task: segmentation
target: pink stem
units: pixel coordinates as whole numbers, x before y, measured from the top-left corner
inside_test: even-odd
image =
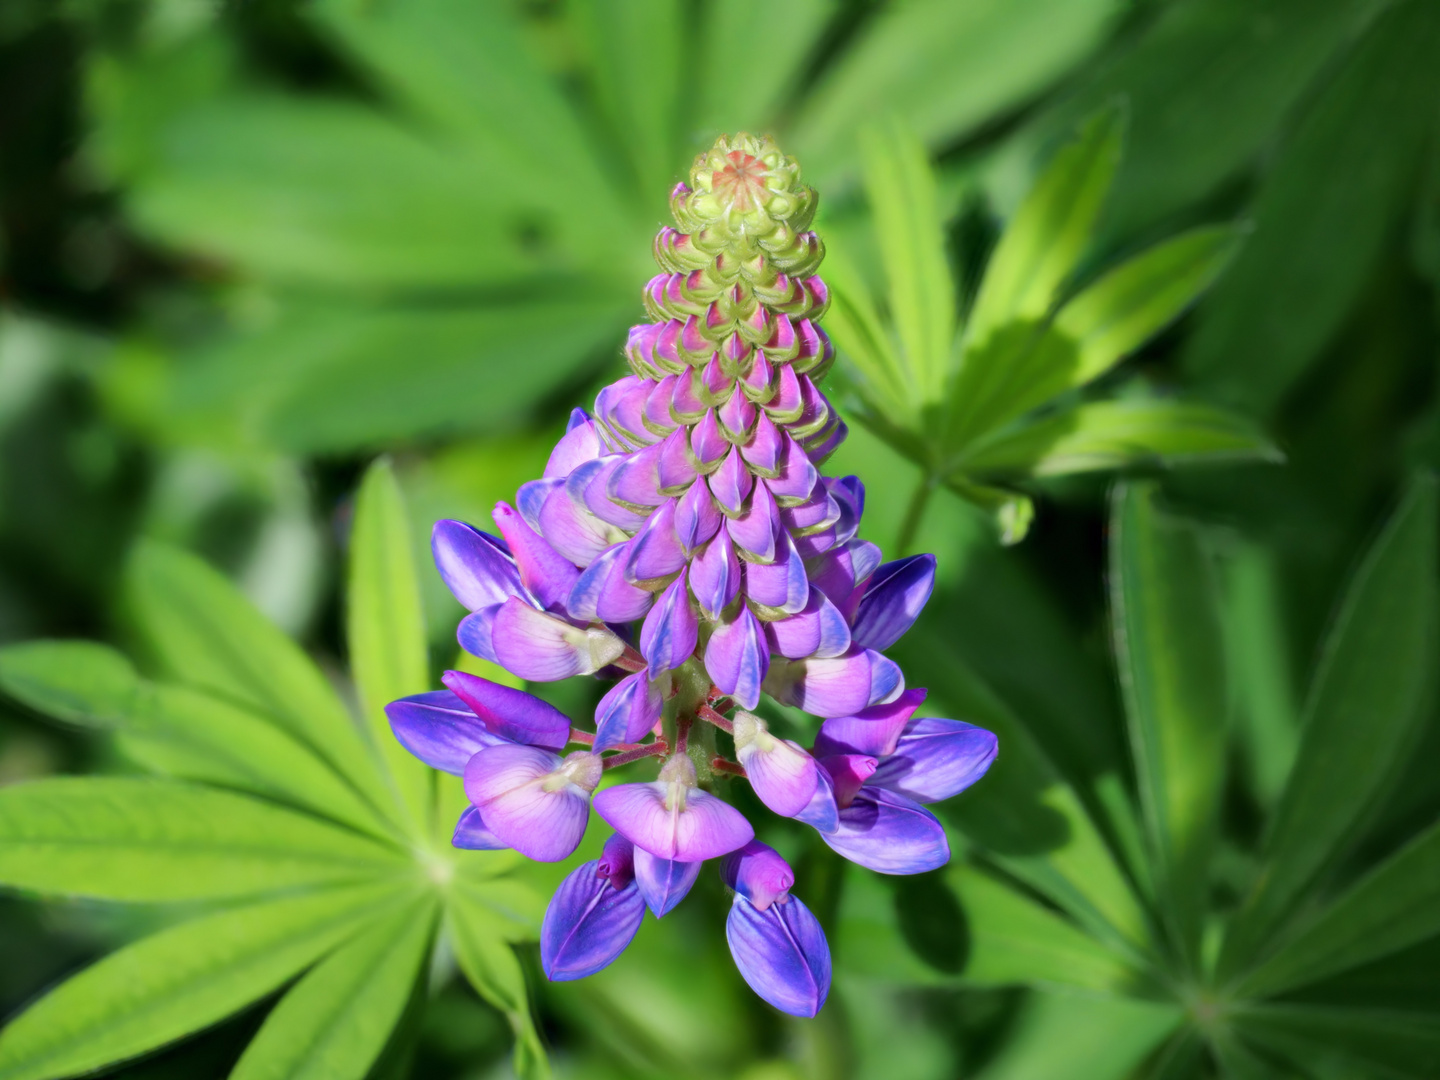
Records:
[[[595,735],[577,728],[571,727],[567,742],[573,743],[577,743],[583,746],[593,746]]]
[[[658,739],[653,742],[606,758],[603,763],[603,768],[608,769],[629,763],[646,757],[663,755],[668,752],[668,746],[664,740]]]
[[[714,756],[711,761],[711,767],[719,771],[746,778],[747,774],[745,768],[737,763],[728,760],[720,756]]]
[[[728,733],[733,733],[733,723],[709,705],[703,704],[696,709],[697,716]]]
[[[631,646],[626,646],[625,652],[613,662],[614,666],[630,672],[636,672],[644,670],[647,666],[646,661]]]

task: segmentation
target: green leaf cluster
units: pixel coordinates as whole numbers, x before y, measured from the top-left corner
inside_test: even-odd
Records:
[[[1108,532],[1111,630],[1133,781],[1076,773],[1074,758],[1057,765],[1054,738],[1036,724],[1022,722],[1006,701],[948,651],[942,634],[918,641],[907,658],[932,677],[932,705],[998,731],[1003,750],[983,784],[944,810],[969,858],[939,872],[922,896],[851,875],[841,915],[842,963],[855,977],[911,985],[990,987],[1023,984],[1040,991],[1020,1020],[1024,1029],[984,1076],[1072,1075],[1123,1078],[1318,1076],[1425,1077],[1440,1067],[1440,1020],[1432,990],[1436,942],[1440,942],[1440,823],[1412,821],[1407,834],[1377,849],[1372,831],[1415,747],[1434,703],[1433,658],[1440,639],[1440,546],[1436,480],[1420,474],[1367,550],[1338,600],[1304,703],[1294,759],[1281,777],[1252,859],[1239,872],[1227,830],[1234,741],[1231,628],[1213,533],[1166,507],[1151,481],[1120,486],[1112,501]]]
[[[1112,106],[1091,118],[1074,139],[1058,149],[1002,232],[967,311],[948,264],[938,185],[922,142],[898,120],[869,128],[863,137],[866,190],[887,291],[878,298],[854,258],[833,242],[826,271],[837,296],[828,324],[841,354],[850,361],[861,420],[924,470],[900,544],[907,547],[933,489],[943,485],[995,514],[1006,542],[1022,540],[1034,512],[1028,496],[1009,485],[1025,480],[1140,465],[1165,466],[1246,459],[1277,460],[1278,452],[1253,424],[1234,412],[1154,394],[1131,393],[1118,400],[1088,398],[1083,392],[1172,323],[1218,279],[1241,243],[1241,230],[1228,226],[1199,227],[1157,244],[1100,273],[1087,273],[1085,259],[1120,161],[1125,109]]]
[[[231,1074],[238,1080],[365,1077],[384,1053],[415,1037],[404,1022],[413,995],[424,994],[437,948],[452,954],[478,994],[508,1018],[516,1038],[516,1071],[528,1077],[549,1075],[513,944],[533,940],[544,902],[512,853],[455,852],[448,838],[463,798],[457,778],[437,774],[405,753],[388,731],[383,704],[430,684],[412,533],[391,466],[382,461],[368,471],[358,494],[350,543],[348,639],[358,716],[329,677],[220,575],[192,555],[156,544],[142,545],[129,564],[124,589],[149,677],[116,650],[87,641],[33,641],[0,649],[0,688],[41,713],[111,732],[123,753],[153,776],[50,777],[0,788],[0,885],[40,895],[165,905],[164,929],[123,947],[45,994],[0,1032],[0,1078],[38,1080],[82,1074],[152,1051],[276,993],[281,995]]]

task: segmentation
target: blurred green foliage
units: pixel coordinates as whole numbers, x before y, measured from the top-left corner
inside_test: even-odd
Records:
[[[0,1008],[8,1016],[96,956],[120,949],[66,990],[79,1009],[114,1005],[93,974],[169,941],[196,979],[157,986],[151,1022],[42,1029],[44,1005],[0,1041],[0,1075],[58,1075],[208,1030],[113,1071],[128,1077],[265,1075],[504,1076],[516,1030],[524,1069],[542,1043],[562,1076],[916,1077],[1428,1077],[1440,1072],[1440,897],[1436,897],[1435,510],[1426,471],[1440,467],[1436,289],[1440,284],[1440,12],[1426,0],[643,0],[464,3],[459,0],[15,0],[0,7],[0,636],[4,649],[0,782],[7,807],[46,787],[124,801],[142,769],[201,782],[191,798],[260,805],[298,829],[418,830],[429,778],[398,757],[396,790],[348,773],[346,704],[374,723],[374,702],[454,662],[455,605],[426,566],[396,575],[440,515],[476,519],[539,470],[568,409],[616,374],[668,189],[719,130],[772,129],[820,190],[840,362],[833,382],[853,429],[829,469],[866,480],[870,540],[939,556],[940,589],[896,655],[938,711],[996,728],[1003,750],[993,774],[947,809],[957,862],[932,876],[894,881],[843,866],[780,825],[766,839],[790,858],[836,949],[836,993],[816,1023],[778,1018],[741,987],[720,945],[721,889],[713,879],[596,979],[518,991],[527,935],[462,899],[440,910],[432,876],[390,913],[366,899],[367,930],[342,947],[308,932],[328,863],[249,852],[300,891],[267,901],[252,863],[106,865],[4,836]],[[1176,470],[1197,444],[1285,460]],[[965,438],[936,439],[925,410],[953,401]],[[378,835],[379,862],[414,879],[415,858]],[[199,823],[142,799],[158,835]],[[216,920],[271,947],[214,948]],[[161,905],[36,899],[57,892],[150,901],[177,882]],[[215,639],[200,623],[223,609],[247,640]],[[1002,547],[992,523],[1021,524],[1035,512],[1024,544]],[[239,842],[247,810],[203,819]],[[1077,361],[1039,347],[1056,336],[1089,344]],[[550,881],[518,869],[501,878],[544,897]],[[1085,221],[1045,209],[1089,192]],[[378,449],[395,455],[391,473],[361,474]]]

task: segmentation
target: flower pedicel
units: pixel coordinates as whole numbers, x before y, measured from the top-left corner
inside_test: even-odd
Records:
[[[453,843],[462,848],[511,848],[535,860],[559,861],[577,849],[593,808],[615,831],[600,857],[569,874],[551,901],[541,932],[542,967],[552,981],[585,977],[613,962],[633,938],[647,909],[662,917],[686,895],[705,860],[717,859],[734,898],[726,933],[737,967],[758,995],[786,1013],[813,1017],[829,993],[830,955],[818,920],[791,890],[794,873],[735,807],[710,790],[721,776],[745,777],[769,811],[807,823],[842,856],[884,874],[909,874],[941,867],[950,857],[944,829],[923,804],[954,796],[982,776],[997,752],[994,734],[960,721],[913,717],[925,697],[883,653],[912,625],[933,589],[934,558],[926,554],[884,564],[875,545],[856,538],[865,500],[859,479],[823,477],[819,467],[846,435],[846,427],[817,386],[834,354],[820,323],[829,295],[817,273],[824,247],[809,227],[816,196],[769,138],[722,137],[671,195],[676,226],[659,232],[654,251],[662,271],[643,290],[651,322],[631,329],[625,351],[632,372],[599,393],[593,416],[576,409],[543,474],[493,511],[498,537],[456,520],[436,524],[432,547],[439,573],[469,613],[457,630],[463,648],[533,682],[594,675],[618,679],[595,710],[593,736],[537,697],[463,672],[446,672],[445,689],[395,701],[386,710],[400,743],[431,766],[463,776],[470,805],[457,824]],[[825,719],[811,748],[778,737],[754,714],[762,693]],[[606,768],[647,757],[660,759],[655,780],[597,788]],[[716,753],[716,730],[732,735],[736,761]]]

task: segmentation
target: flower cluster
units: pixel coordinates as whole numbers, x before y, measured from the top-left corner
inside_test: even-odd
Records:
[[[912,625],[933,589],[934,559],[927,554],[884,564],[875,545],[857,538],[865,494],[858,479],[822,477],[818,467],[845,436],[846,428],[816,384],[834,356],[818,321],[829,300],[817,270],[824,248],[809,227],[816,198],[772,141],[743,135],[719,140],[671,195],[677,229],[663,228],[654,247],[662,271],[643,291],[651,322],[632,329],[625,352],[632,371],[598,394],[593,416],[577,409],[542,475],[493,511],[499,537],[454,520],[437,523],[432,544],[439,574],[470,613],[457,630],[463,648],[530,682],[594,675],[618,680],[597,705],[592,733],[533,695],[461,671],[445,673],[446,689],[395,701],[388,710],[395,735],[417,758],[463,777],[470,805],[458,822],[453,843],[462,848],[511,848],[535,860],[559,861],[577,849],[592,808],[615,830],[600,858],[576,869],[558,889],[543,923],[540,956],[551,980],[582,978],[611,963],[634,937],[647,907],[661,918],[686,895],[705,860],[717,859],[734,899],[726,933],[738,968],[758,994],[787,1013],[814,1016],[828,993],[830,964],[825,936],[815,917],[791,891],[793,872],[739,811],[715,793],[727,776],[744,777],[771,812],[809,824],[841,856],[885,874],[933,870],[950,858],[944,829],[923,804],[948,798],[982,776],[997,751],[993,734],[960,721],[914,718],[925,697],[883,653]],[[754,714],[763,694],[825,719],[810,750],[777,736]],[[661,762],[655,781],[599,786],[606,769],[652,756]]]

